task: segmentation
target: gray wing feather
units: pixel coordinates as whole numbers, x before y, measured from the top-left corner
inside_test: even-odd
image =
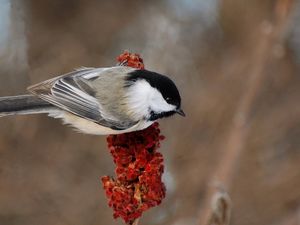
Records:
[[[82,68],[76,71],[48,80],[28,88],[29,91],[44,100],[62,109],[72,113],[76,115],[94,122],[99,124],[103,126],[121,130],[126,129],[136,124],[136,122],[124,123],[124,121],[112,120],[111,116],[107,117],[106,114],[102,113],[103,107],[95,96],[95,92],[89,84],[90,80],[97,79],[106,68]]]

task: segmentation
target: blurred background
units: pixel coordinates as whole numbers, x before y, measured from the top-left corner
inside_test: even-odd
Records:
[[[170,75],[181,91],[186,118],[175,117],[161,121],[161,129],[166,138],[160,150],[164,154],[166,167],[164,178],[167,188],[167,196],[161,205],[146,212],[139,224],[176,225],[203,225],[210,203],[210,193],[214,188],[227,190],[232,202],[231,225],[289,225],[300,224],[300,47],[300,2],[296,0],[154,0],[150,1],[132,0],[89,0],[62,0],[0,0],[0,96],[23,94],[28,86],[82,66],[93,67],[105,67],[115,65],[117,56],[125,50],[141,53],[147,69]],[[44,115],[0,118],[0,225],[74,225],[123,224],[121,220],[114,220],[99,179],[104,175],[113,175],[114,167],[103,136],[90,136],[77,133],[60,122]]]

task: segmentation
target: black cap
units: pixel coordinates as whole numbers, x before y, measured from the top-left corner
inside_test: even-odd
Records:
[[[180,109],[181,105],[181,98],[178,90],[176,86],[172,80],[166,76],[164,75],[146,70],[136,70],[132,72],[131,72],[126,80],[131,81],[135,81],[139,79],[145,79],[150,85],[158,90],[162,95],[166,102],[175,106],[179,110],[177,111],[179,112],[175,111],[181,115],[184,115],[183,111]]]

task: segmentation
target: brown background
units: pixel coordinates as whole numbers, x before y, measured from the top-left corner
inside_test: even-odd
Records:
[[[165,157],[166,172],[164,177],[167,187],[167,197],[160,206],[146,212],[139,224],[177,225],[197,224],[203,211],[207,188],[220,162],[227,162],[233,172],[227,179],[223,177],[233,204],[231,225],[286,224],[290,221],[300,225],[294,218],[299,215],[300,197],[300,87],[299,65],[300,61],[300,7],[298,1],[285,13],[285,7],[290,1],[254,0],[184,0],[140,1],[136,0],[90,1],[30,0],[26,1],[0,0],[0,8],[9,10],[9,23],[4,30],[7,35],[6,39],[0,38],[0,95],[24,94],[27,86],[82,66],[102,67],[114,65],[116,56],[127,49],[142,54],[147,69],[170,75],[181,91],[186,118],[174,117],[161,122],[162,133],[168,138],[163,142],[161,150]],[[99,177],[113,174],[112,160],[106,148],[105,137],[79,134],[55,120],[42,115],[0,118],[0,225],[77,225],[122,224],[121,220],[112,220],[112,210],[107,206]],[[236,159],[223,160],[226,155],[236,148],[238,153]],[[241,117],[242,127],[235,121]]]

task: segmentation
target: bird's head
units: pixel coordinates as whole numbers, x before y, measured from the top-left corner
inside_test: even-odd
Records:
[[[130,110],[136,117],[143,118],[150,121],[154,121],[160,118],[168,117],[177,113],[182,116],[186,116],[181,108],[181,98],[178,90],[176,86],[172,80],[166,76],[153,72],[145,70],[135,70],[129,73],[127,78],[126,87],[128,89],[128,93],[127,97]]]

